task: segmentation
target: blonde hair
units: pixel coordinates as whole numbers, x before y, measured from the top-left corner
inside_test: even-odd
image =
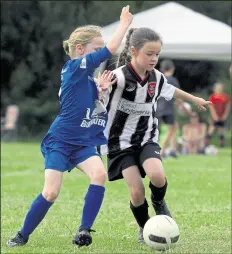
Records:
[[[215,83],[213,87],[214,87],[214,91],[215,90],[219,87],[223,89],[224,88],[224,84],[221,82],[219,81]]]
[[[90,25],[86,25],[88,26],[79,27],[74,30],[71,34],[68,40],[63,41],[63,46],[65,53],[71,57],[75,57],[76,53],[75,52],[75,48],[77,44],[85,45],[90,42],[93,38],[97,37],[101,37],[101,28],[98,26]]]

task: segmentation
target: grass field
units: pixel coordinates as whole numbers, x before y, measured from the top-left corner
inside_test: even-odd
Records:
[[[28,244],[24,247],[10,249],[6,247],[6,241],[13,236],[20,228],[23,222],[25,214],[34,198],[41,192],[44,178],[43,173],[43,161],[39,143],[19,143],[17,144],[1,144],[1,253],[126,253],[155,253],[145,245],[140,246],[137,242],[138,234],[129,206],[129,199],[126,186],[123,181],[107,183],[105,199],[100,213],[93,227],[97,232],[93,234],[94,242],[90,247],[78,248],[71,243],[80,221],[83,199],[88,186],[88,180],[78,169],[70,173],[65,173],[63,186],[60,196],[43,221],[31,236]],[[180,228],[180,238],[177,247],[166,253],[231,253],[231,151],[228,147],[219,151],[219,156],[196,156],[182,157],[177,160],[173,159],[168,159],[163,162],[169,183],[166,200]],[[149,197],[148,179],[145,179],[147,200]],[[150,214],[155,215],[150,205]]]

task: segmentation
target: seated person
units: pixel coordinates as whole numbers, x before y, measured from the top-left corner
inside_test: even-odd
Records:
[[[196,112],[192,112],[190,119],[190,123],[187,124],[182,127],[182,132],[183,150],[182,150],[184,154],[191,154],[204,153],[205,142],[206,132],[207,129],[206,124],[202,123],[201,124],[199,120],[199,116]]]

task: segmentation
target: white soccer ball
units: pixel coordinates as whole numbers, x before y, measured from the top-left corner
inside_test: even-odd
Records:
[[[216,147],[214,145],[210,145],[206,147],[205,150],[205,154],[208,155],[217,155],[218,151]]]
[[[155,216],[150,218],[146,223],[144,227],[143,234],[144,239],[147,245],[152,248],[159,251],[167,250],[175,246],[175,243],[178,241],[179,237],[179,228],[176,222],[171,217],[164,215],[157,215]]]

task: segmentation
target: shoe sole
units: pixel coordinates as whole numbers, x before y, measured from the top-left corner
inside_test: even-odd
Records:
[[[84,246],[88,246],[93,242],[91,240],[87,240],[84,242],[83,240],[83,243],[80,239],[80,241],[73,240],[72,243],[79,246],[80,247]]]
[[[23,246],[27,243],[23,244],[13,243],[9,241],[7,241],[7,246],[11,248],[21,246]]]

